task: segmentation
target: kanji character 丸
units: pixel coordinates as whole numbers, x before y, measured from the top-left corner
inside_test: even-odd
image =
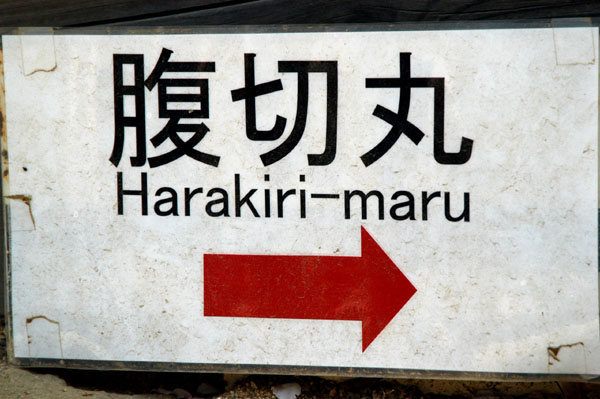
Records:
[[[425,134],[420,129],[407,120],[410,104],[411,88],[434,88],[434,128],[433,149],[435,160],[441,164],[465,164],[470,158],[473,144],[473,140],[462,137],[459,153],[448,153],[444,149],[444,78],[415,78],[411,76],[410,59],[411,53],[400,53],[400,78],[366,78],[366,88],[400,88],[398,111],[394,112],[380,105],[375,106],[373,115],[392,125],[391,129],[382,141],[366,153],[361,156],[361,160],[367,167],[379,159],[392,147],[402,134],[406,135],[415,145],[419,144]]]

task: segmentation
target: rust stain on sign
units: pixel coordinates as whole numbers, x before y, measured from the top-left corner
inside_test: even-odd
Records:
[[[58,356],[62,358],[64,357],[63,352],[60,322],[51,319],[44,315],[36,315],[26,319],[27,344],[30,355],[47,356],[54,357]],[[39,320],[42,322],[31,325],[35,320]]]
[[[1,134],[0,145],[2,157],[1,163],[2,167],[2,175],[5,192],[7,192],[8,178],[8,163],[7,140],[7,134],[5,104],[5,93],[4,70],[4,65],[2,43],[0,39],[0,130]]]
[[[569,348],[580,345],[584,347],[584,342],[575,342],[577,343],[567,344],[561,345],[554,347],[549,346],[547,349],[549,357],[559,362],[560,362],[558,355],[561,349],[565,348]]]
[[[588,375],[590,371],[588,367],[588,358],[585,345],[583,341],[574,342],[574,343],[551,346],[550,344],[547,348],[547,354],[548,358],[547,363],[547,373],[562,373]]]
[[[31,203],[32,199],[33,198],[29,195],[6,195],[8,196],[4,196],[4,198],[14,200],[19,200],[25,203],[28,207],[29,213],[34,229],[36,228],[35,219],[32,213]]]
[[[37,316],[33,316],[26,319],[26,324],[29,324],[33,322],[34,320],[39,319],[43,319],[51,323],[58,325],[60,325],[61,324],[57,321],[50,319],[47,317],[43,315],[35,315]]]

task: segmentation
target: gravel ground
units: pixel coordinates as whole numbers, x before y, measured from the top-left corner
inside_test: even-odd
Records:
[[[600,399],[600,384],[560,384],[552,382],[540,383],[474,382],[457,381],[370,379],[334,380],[312,377],[253,375],[237,376],[217,374],[129,372],[123,371],[94,371],[55,369],[21,369],[6,364],[6,338],[4,332],[4,321],[0,317],[0,399],[57,399],[91,398],[96,399],[174,399],[210,398],[219,399],[294,399],[296,393],[300,392],[296,399],[432,399],[436,398],[457,399],[507,399],[511,398],[534,399]]]

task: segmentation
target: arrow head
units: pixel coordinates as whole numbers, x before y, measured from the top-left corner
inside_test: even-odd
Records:
[[[362,308],[362,334],[363,352],[395,316],[417,291],[412,284],[365,229],[361,226],[361,264],[363,272],[364,302]]]

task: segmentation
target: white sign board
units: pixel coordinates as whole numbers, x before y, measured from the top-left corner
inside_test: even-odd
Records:
[[[556,29],[208,34],[4,36],[2,40],[5,90],[4,199],[7,209],[13,361],[22,364],[83,361],[142,362],[205,366],[224,371],[229,365],[335,368],[341,373],[384,369],[399,375],[408,370],[587,375],[600,375],[600,348],[598,296],[598,31],[591,28]]]

